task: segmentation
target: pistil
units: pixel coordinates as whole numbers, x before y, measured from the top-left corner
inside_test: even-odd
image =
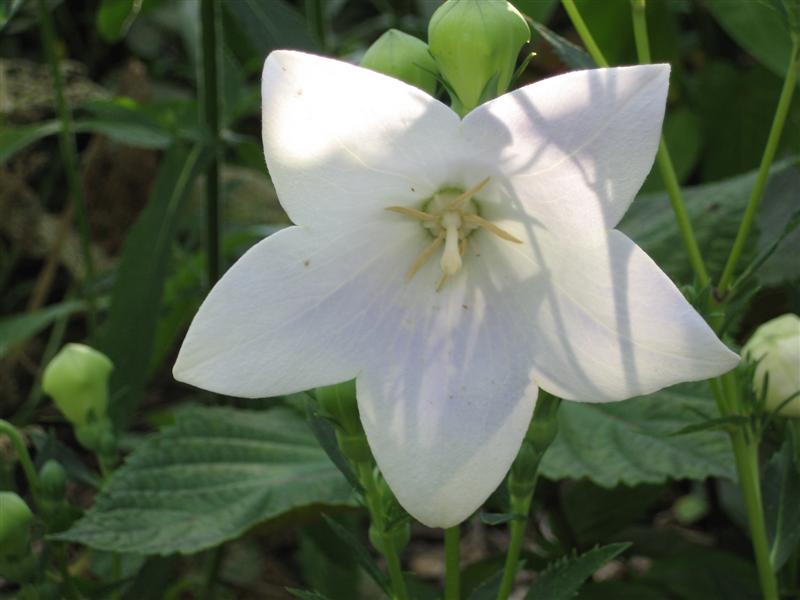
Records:
[[[461,269],[463,264],[462,258],[466,251],[469,236],[474,230],[481,228],[504,240],[516,243],[523,243],[518,238],[477,214],[477,207],[472,198],[490,182],[488,177],[463,193],[443,192],[435,194],[432,200],[422,209],[400,206],[390,206],[385,209],[421,222],[424,227],[435,237],[416,259],[406,274],[406,280],[410,280],[440,247],[444,246],[440,262],[442,274],[437,284],[436,291],[440,290],[447,280]]]

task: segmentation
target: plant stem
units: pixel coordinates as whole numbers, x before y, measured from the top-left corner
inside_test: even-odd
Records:
[[[30,493],[37,507],[41,505],[39,494],[39,483],[37,473],[21,434],[17,428],[7,421],[0,419],[0,434],[6,434],[11,441],[29,485]]]
[[[557,415],[561,399],[540,390],[531,422],[520,449],[510,469],[507,485],[510,499],[510,509],[513,519],[510,523],[510,540],[497,600],[507,600],[512,590],[519,563],[519,559],[531,505],[538,479],[539,466],[544,455],[557,434],[558,428]]]
[[[512,498],[511,503],[512,513],[516,516],[510,524],[510,541],[507,553],[501,582],[497,597],[498,600],[507,600],[512,590],[517,571],[522,545],[527,524],[527,519],[533,494],[531,493],[527,498]]]
[[[219,224],[219,208],[220,186],[219,175],[220,153],[219,95],[218,74],[218,8],[216,0],[201,0],[202,83],[203,95],[203,111],[205,124],[213,150],[213,155],[206,170],[206,176],[207,274],[210,288],[219,278],[220,269]]]
[[[759,479],[758,456],[758,443],[757,439],[748,440],[740,429],[732,434],[732,440],[740,488],[742,492],[747,512],[748,521],[761,589],[765,600],[778,600],[777,580],[769,556],[769,547],[764,518],[763,505]]]
[[[759,168],[754,186],[751,192],[742,222],[741,222],[732,248],[725,265],[717,289],[718,300],[724,301],[746,242],[750,232],[763,196],[771,165],[775,157],[791,103],[800,66],[800,38],[795,36],[787,72]]]
[[[223,545],[221,544],[210,550],[206,558],[206,571],[203,597],[208,600],[215,598],[215,590],[220,568],[222,564],[223,552]]]
[[[358,478],[364,490],[366,500],[371,519],[376,523],[381,532],[384,528],[383,517],[379,508],[376,504],[379,500],[379,494],[375,480],[373,468],[370,462],[357,462]],[[395,600],[409,600],[399,558],[391,539],[382,534],[381,551],[386,561]]]
[[[89,331],[94,332],[96,321],[96,308],[95,295],[93,287],[95,271],[91,247],[91,240],[87,214],[87,203],[79,176],[77,150],[72,124],[71,112],[65,97],[62,76],[56,51],[55,35],[50,11],[45,0],[38,0],[40,32],[47,61],[49,65],[54,89],[57,111],[60,123],[59,148],[66,175],[69,192],[75,204],[82,251],[86,271],[83,286],[83,294],[87,302]]]
[[[323,54],[326,52],[327,38],[324,18],[323,0],[305,0],[305,6],[306,18],[309,26],[316,36]]]
[[[458,525],[444,530],[445,550],[445,600],[458,600],[460,597],[460,530]]]
[[[608,67],[609,65],[596,43],[588,28],[582,18],[578,9],[573,0],[562,0],[562,3],[572,23],[590,55],[598,67]]]
[[[710,278],[706,269],[683,199],[680,186],[666,142],[662,134],[656,160],[684,245],[687,251],[690,263],[701,287],[705,288],[710,282]],[[638,59],[640,64],[652,63],[646,19],[646,0],[631,0],[633,27]]]

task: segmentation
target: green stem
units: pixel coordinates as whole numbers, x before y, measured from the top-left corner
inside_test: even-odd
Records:
[[[203,598],[210,600],[216,597],[215,592],[216,585],[220,569],[222,564],[223,552],[223,545],[221,544],[209,551],[206,564],[206,572]]]
[[[326,30],[325,28],[323,4],[322,0],[305,0],[305,7],[306,17],[310,28],[315,34],[323,54],[325,54],[327,42]]]
[[[513,519],[510,524],[510,540],[499,590],[497,596],[498,600],[507,600],[512,590],[519,563],[519,559],[533,496],[537,485],[539,465],[545,453],[556,436],[558,429],[557,415],[561,399],[540,390],[532,419],[518,454],[511,467],[508,478],[508,487],[510,499],[510,509]]]
[[[219,93],[218,76],[218,4],[216,0],[201,0],[202,71],[203,109],[205,123],[214,152],[206,171],[206,217],[207,233],[206,237],[207,249],[207,271],[209,286],[213,286],[219,277],[220,270],[219,221],[219,208],[220,186],[219,175],[220,153]]]
[[[45,0],[38,0],[40,32],[46,57],[50,68],[60,126],[59,144],[62,161],[66,172],[67,182],[71,198],[76,204],[76,213],[81,240],[81,248],[86,269],[86,276],[83,285],[83,293],[88,305],[88,321],[90,332],[94,331],[96,320],[96,310],[95,293],[93,287],[95,271],[91,246],[91,240],[87,214],[87,204],[78,172],[77,148],[73,131],[71,112],[65,97],[62,76],[56,51],[55,35],[50,11]]]
[[[760,584],[764,600],[778,600],[777,580],[769,556],[769,546],[765,524],[762,498],[759,480],[758,455],[758,440],[747,440],[742,431],[736,431],[732,436],[733,445],[740,488],[742,492],[746,508],[752,544],[756,561]]]
[[[460,529],[458,525],[444,530],[445,548],[445,600],[458,600],[460,597]]]
[[[578,9],[573,0],[562,0],[562,4],[578,34],[595,63],[600,67],[608,67],[609,65],[599,48],[585,23],[582,18]]]
[[[516,575],[527,523],[527,519],[533,494],[531,494],[525,498],[512,498],[511,503],[512,512],[515,518],[510,524],[510,541],[507,553],[501,582],[497,597],[498,600],[507,600],[512,591]]]
[[[0,419],[0,434],[4,434],[8,436],[12,443],[29,485],[30,493],[36,505],[41,506],[39,495],[39,483],[37,473],[21,434],[17,428],[7,421]]]
[[[380,495],[376,483],[372,465],[368,462],[357,462],[358,478],[364,490],[366,503],[372,520],[377,524],[380,531],[384,529],[383,517],[378,504]],[[392,588],[395,600],[409,600],[399,558],[392,542],[387,536],[382,536],[381,550],[386,560]]]
[[[790,58],[789,65],[757,175],[755,183],[750,195],[743,219],[740,225],[734,243],[717,287],[717,296],[723,302],[731,284],[735,271],[759,208],[768,178],[770,168],[775,157],[791,103],[800,66],[800,39],[795,37]]]
[[[699,283],[702,288],[708,287],[710,280],[683,199],[680,186],[666,142],[662,136],[660,142],[656,160],[683,242],[688,254],[689,260]],[[631,0],[633,27],[638,59],[640,64],[652,63],[646,19],[646,0]]]

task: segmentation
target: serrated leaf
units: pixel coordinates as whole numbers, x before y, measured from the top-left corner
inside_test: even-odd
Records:
[[[780,450],[771,458],[766,467],[763,480],[764,510],[768,535],[770,542],[770,557],[773,568],[776,572],[785,564],[800,541],[800,479],[800,472],[792,437],[787,431],[787,436]]]
[[[330,528],[345,545],[352,550],[354,556],[358,563],[380,588],[390,595],[390,589],[389,584],[386,578],[380,570],[375,561],[369,552],[364,546],[347,528],[328,516],[323,514],[324,519]]]
[[[706,383],[690,383],[671,387],[654,394],[614,403],[592,403],[562,402],[559,411],[559,431],[556,439],[543,457],[540,471],[552,480],[587,478],[601,486],[608,487],[624,484],[660,483],[670,479],[704,479],[711,476],[736,479],[727,435],[717,431],[705,431],[674,437],[672,433],[697,421],[694,410],[707,414],[716,409]]]
[[[537,600],[543,598],[550,600],[567,600],[574,598],[580,588],[593,573],[627,549],[631,545],[627,543],[617,543],[593,549],[580,556],[560,560],[552,565],[538,576],[525,597],[526,600]]]
[[[755,171],[711,184],[683,188],[684,197],[689,217],[693,224],[698,243],[712,278],[718,276],[728,255],[756,177]],[[665,192],[637,196],[619,227],[625,233],[640,245],[674,281],[685,283],[692,281],[692,271],[685,253],[674,250],[683,246],[669,201]],[[800,171],[794,158],[773,164],[763,201],[762,216],[768,210],[774,210],[785,219],[789,217],[800,178]],[[784,252],[789,247],[796,232],[785,241]],[[774,256],[764,264],[764,269],[773,262]],[[793,270],[800,269],[794,260]]]
[[[308,397],[305,404],[306,417],[310,428],[321,447],[325,452],[333,463],[339,470],[355,490],[361,490],[361,487],[346,458],[342,453],[337,443],[334,427],[330,422],[316,413],[316,405],[312,398]]]
[[[303,419],[292,410],[280,407],[265,411],[256,411],[217,407],[192,407],[178,412],[175,425],[151,437],[133,452],[96,498],[95,504],[73,528],[59,535],[58,539],[80,543],[97,549],[144,554],[194,553],[235,538],[256,524],[294,509],[315,504],[344,505],[351,501],[351,488],[317,444]]]

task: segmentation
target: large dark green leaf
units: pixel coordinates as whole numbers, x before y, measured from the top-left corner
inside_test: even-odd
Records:
[[[307,28],[305,19],[296,9],[283,0],[272,0],[265,2],[258,0],[238,0],[234,2],[224,2],[225,7],[253,48],[257,56],[263,60],[272,49],[283,48],[317,50],[317,44]]]
[[[580,588],[589,577],[602,566],[626,550],[630,544],[626,543],[616,543],[594,549],[580,556],[562,559],[555,563],[539,574],[525,597],[528,600],[546,599],[551,600],[570,600],[574,598]]]
[[[179,412],[175,426],[153,436],[135,450],[98,496],[94,505],[72,529],[60,535],[59,539],[81,543],[97,549],[145,554],[193,553],[237,537],[256,524],[294,509],[315,504],[343,505],[351,502],[351,488],[317,444],[302,418],[287,408],[257,411],[204,407],[193,407]]]
[[[715,414],[716,408],[705,383],[678,385],[648,396],[608,404],[563,402],[559,410],[559,431],[556,439],[543,458],[541,469],[545,476],[554,480],[568,478],[575,479],[586,478],[604,487],[664,482],[669,479],[704,479],[711,476],[735,478],[730,445],[725,433],[705,431],[679,436],[671,435],[686,425],[703,419],[695,411],[710,415]]]
[[[766,1],[747,0],[733,2],[729,0],[710,0],[707,5],[715,19],[730,36],[744,49],[780,77],[784,77],[788,65],[792,44],[788,26],[780,12]]]
[[[136,408],[150,371],[150,357],[153,350],[164,287],[173,240],[186,198],[196,176],[202,171],[210,155],[209,151],[198,145],[191,148],[176,145],[166,153],[148,205],[133,228],[125,243],[112,294],[112,301],[109,315],[98,340],[98,347],[111,358],[115,365],[111,383],[114,402],[111,407],[111,414],[117,424],[124,423]]]
[[[718,182],[683,189],[686,206],[708,269],[713,277],[719,274],[729,253],[755,179],[755,172]],[[619,227],[643,248],[676,282],[689,283],[692,279],[691,268],[684,252],[675,251],[683,245],[669,201],[665,193],[644,194],[635,200]],[[770,207],[770,218],[777,223],[784,223],[789,220],[800,179],[800,170],[794,161],[784,161],[773,166],[763,201],[764,210]],[[785,278],[795,277],[798,270],[796,261],[787,265]],[[780,262],[780,257],[773,256],[763,268],[772,268]],[[779,281],[782,276],[773,272],[772,281]],[[753,239],[750,250],[753,256],[757,241]]]
[[[788,434],[780,451],[774,455],[767,465],[763,478],[764,510],[769,537],[771,541],[770,559],[773,567],[776,571],[784,565],[800,541],[800,472],[792,437]]]

